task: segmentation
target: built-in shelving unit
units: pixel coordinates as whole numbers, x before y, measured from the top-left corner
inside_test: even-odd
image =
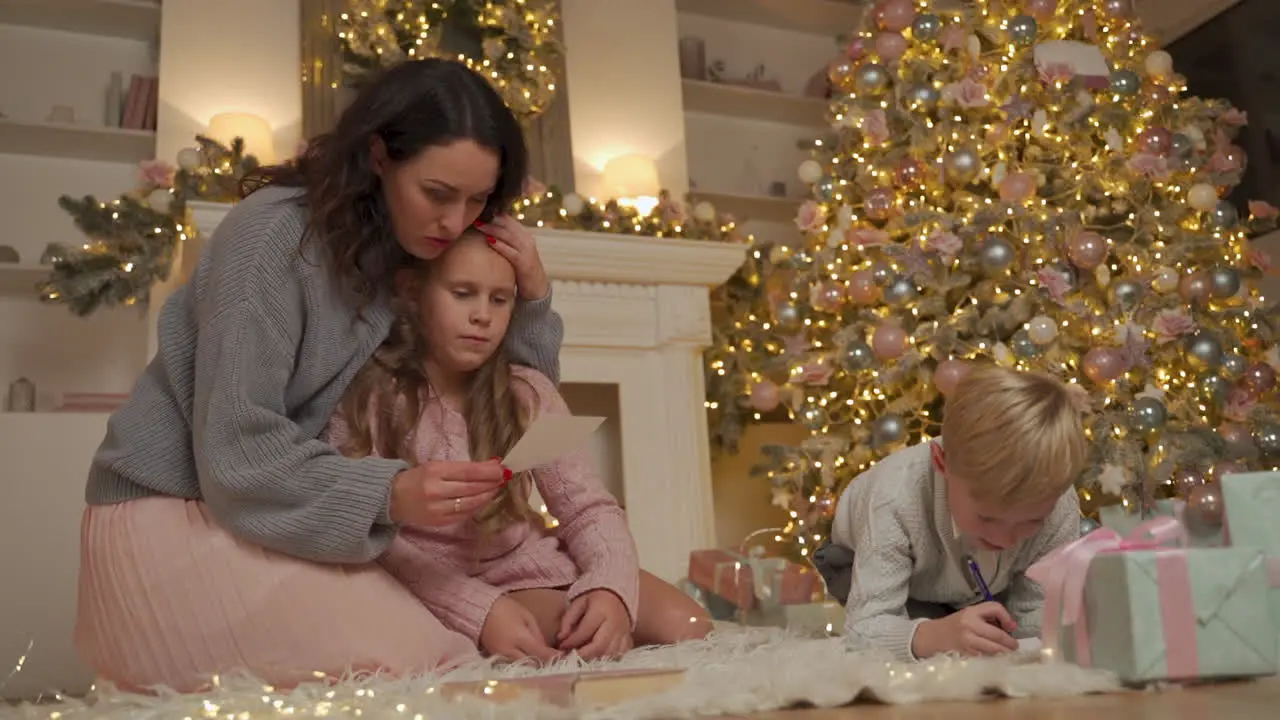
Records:
[[[83,34],[154,42],[159,36],[161,5],[157,0],[0,0],[0,25],[9,25],[48,29]]]
[[[153,131],[132,130],[112,127],[50,122],[22,122],[0,118],[0,154],[10,154],[65,158],[105,162],[136,163],[154,156],[155,135]]]
[[[859,3],[837,0],[677,0],[677,9],[680,13],[765,26],[772,28],[819,35],[833,35],[851,28],[858,22],[862,9]]]
[[[37,284],[49,274],[51,268],[31,263],[0,263],[0,296],[34,296]]]
[[[828,107],[826,102],[820,99],[697,80],[684,80],[682,86],[685,111],[743,119],[749,119],[818,128],[824,125]]]
[[[837,38],[856,29],[865,3],[849,0],[676,0],[681,43],[701,41],[708,77],[686,76],[682,89],[691,195],[746,223],[746,230],[762,239],[792,239],[797,231],[792,222],[809,189],[796,176],[798,166],[807,156],[803,142],[826,134],[829,124],[829,101],[814,91],[815,77],[824,81],[825,68],[838,51]],[[698,64],[687,55],[681,57],[685,66]]]
[[[36,384],[38,411],[57,409],[65,393],[115,393],[128,391],[145,365],[149,322],[138,308],[102,309],[85,318],[74,315],[67,306],[41,302],[36,286],[51,273],[39,260],[49,242],[76,244],[80,235],[71,217],[58,206],[59,196],[94,196],[108,201],[138,185],[138,163],[155,157],[156,131],[121,128],[108,92],[114,72],[123,80],[121,104],[126,102],[132,76],[157,76],[162,4],[156,0],[0,0],[0,176],[6,177],[5,192],[0,194],[0,215],[6,219],[0,243],[17,251],[18,262],[0,264],[0,403],[10,382],[22,376]]]

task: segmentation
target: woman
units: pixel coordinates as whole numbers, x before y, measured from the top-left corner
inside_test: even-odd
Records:
[[[349,382],[390,330],[394,271],[411,257],[430,261],[468,227],[477,226],[516,269],[521,297],[506,344],[511,357],[556,379],[563,324],[550,306],[550,286],[531,233],[503,213],[518,196],[526,174],[527,153],[517,121],[485,80],[456,62],[427,60],[398,65],[367,86],[328,134],[316,139],[296,163],[265,169],[246,182],[247,196],[217,228],[189,283],[169,298],[158,320],[159,349],[124,407],[114,414],[90,472],[83,525],[77,644],[86,662],[106,679],[131,689],[159,685],[193,691],[217,674],[244,670],[279,686],[352,669],[413,673],[474,657],[473,643],[443,627],[409,592],[370,562],[387,548],[399,525],[429,527],[451,524],[492,500],[506,472],[499,462],[433,464],[412,468],[399,460],[345,458],[318,438]]]

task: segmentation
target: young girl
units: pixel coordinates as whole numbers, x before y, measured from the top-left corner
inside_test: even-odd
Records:
[[[640,570],[623,511],[597,480],[585,451],[579,451],[517,477],[504,470],[505,483],[488,491],[478,503],[469,502],[461,485],[456,499],[442,501],[453,515],[441,528],[402,530],[380,563],[410,588],[443,623],[470,638],[491,655],[547,661],[574,649],[585,659],[620,656],[636,642],[663,644],[704,636],[710,623],[701,607],[675,588]],[[402,270],[397,277],[398,318],[389,337],[356,377],[330,426],[330,441],[348,456],[398,458],[416,465],[499,458],[509,451],[537,415],[569,412],[550,379],[536,370],[511,365],[502,347],[518,292],[514,267],[491,247],[495,240],[474,232],[464,234],[437,259]],[[560,526],[551,534],[528,504],[533,483]]]

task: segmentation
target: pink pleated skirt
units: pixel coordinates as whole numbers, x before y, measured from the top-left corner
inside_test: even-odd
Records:
[[[473,642],[442,625],[407,589],[376,565],[340,566],[316,564],[268,551],[232,536],[215,523],[204,503],[170,498],[146,498],[115,505],[88,507],[83,515],[76,643],[83,660],[104,679],[132,691],[164,686],[184,693],[207,687],[214,676],[246,672],[264,682],[283,688],[324,677],[339,677],[349,672],[378,671],[397,676],[414,675],[449,667],[479,657]]]

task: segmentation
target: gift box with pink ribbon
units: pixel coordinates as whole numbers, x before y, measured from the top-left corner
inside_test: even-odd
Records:
[[[688,580],[704,592],[740,611],[762,610],[771,611],[780,606],[806,604],[814,601],[818,586],[817,572],[812,569],[781,558],[731,552],[724,550],[695,550],[690,555]]]
[[[1277,633],[1276,643],[1280,646],[1280,472],[1258,472],[1227,475],[1221,480],[1221,489],[1225,512],[1226,533],[1234,547],[1247,547],[1259,549],[1265,554],[1270,591],[1270,606]]]
[[[1277,635],[1268,603],[1269,582],[1263,552],[1249,547],[1189,548],[1186,528],[1173,517],[1164,516],[1144,521],[1125,536],[1109,528],[1099,529],[1049,554],[1026,572],[1045,589],[1042,639],[1047,653],[1077,665],[1113,671],[1122,682],[1137,684],[1154,681],[1240,678],[1275,674],[1277,666]]]

